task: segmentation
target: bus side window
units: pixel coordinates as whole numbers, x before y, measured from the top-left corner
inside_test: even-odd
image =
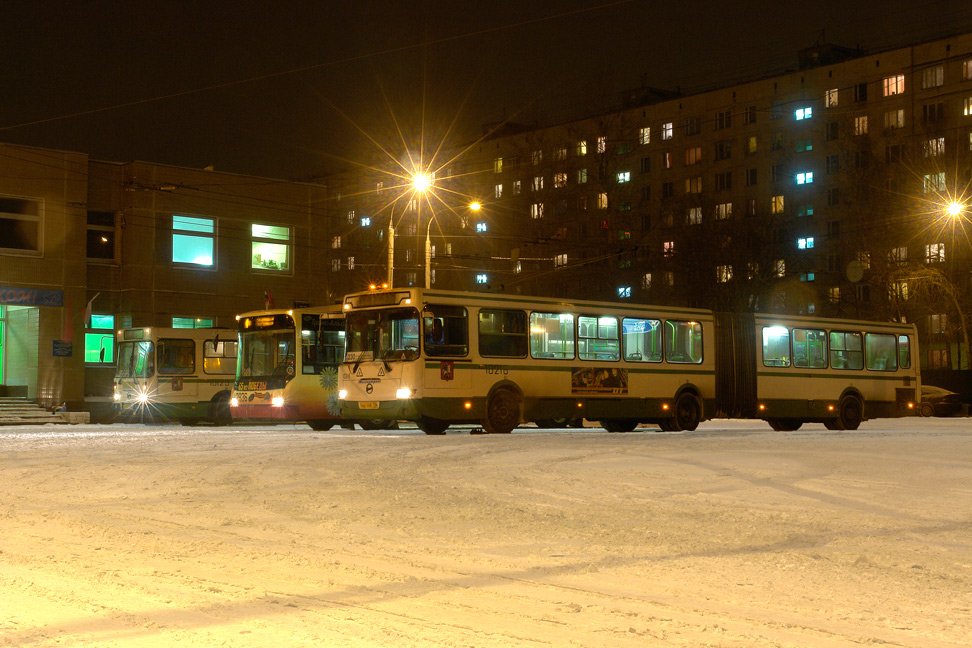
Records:
[[[702,362],[702,325],[696,322],[666,320],[665,341],[666,361],[673,363],[688,363],[697,364]]]
[[[530,316],[530,348],[532,357],[537,358],[564,359],[574,359],[574,315],[567,313],[551,313],[533,312]]]
[[[804,368],[826,368],[826,331],[807,329],[793,329],[792,333],[793,345],[793,366]]]
[[[862,337],[860,333],[854,332],[830,331],[830,363],[832,368],[838,369],[859,370],[864,368],[863,360]]]
[[[192,374],[195,370],[195,343],[188,339],[164,339],[158,341],[158,374],[165,375]]]
[[[613,317],[578,316],[578,358],[582,360],[607,361],[615,361],[619,359],[618,328],[617,319]]]
[[[898,364],[901,369],[909,369],[911,366],[911,361],[910,338],[906,335],[898,335]]]
[[[783,326],[768,326],[762,328],[762,354],[764,366],[775,367],[785,367],[790,366],[790,333],[788,328]]]
[[[865,353],[866,365],[869,370],[886,371],[896,371],[897,365],[896,340],[894,334],[883,334],[865,333]]]
[[[521,358],[526,356],[528,344],[527,338],[526,315],[525,311],[493,309],[481,309],[478,316],[479,348],[480,355],[487,357],[500,357]]]
[[[466,308],[459,306],[437,305],[427,305],[424,310],[423,323],[426,356],[443,356],[460,357],[468,354],[468,322]]]
[[[632,362],[661,362],[663,358],[662,347],[662,329],[661,320],[634,318],[624,318],[622,322],[623,348],[624,360]]]

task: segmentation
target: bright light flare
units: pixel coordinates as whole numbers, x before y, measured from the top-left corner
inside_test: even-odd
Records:
[[[406,399],[410,398],[412,393],[411,389],[406,387],[402,387],[397,389],[396,394],[397,399]]]
[[[277,396],[272,398],[272,406],[275,407],[279,408],[284,406],[284,398],[280,396]]]
[[[424,193],[431,185],[432,180],[430,175],[425,173],[417,173],[412,176],[412,185],[416,192]]]
[[[961,203],[957,202],[951,202],[946,205],[944,212],[948,216],[954,218],[960,216],[965,210],[965,205]]]
[[[478,202],[473,202],[469,205],[469,209],[473,211],[478,211],[481,209],[482,205]]]

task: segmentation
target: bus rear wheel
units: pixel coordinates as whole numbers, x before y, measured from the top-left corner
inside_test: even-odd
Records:
[[[799,429],[802,425],[803,421],[798,419],[788,419],[785,418],[781,419],[767,419],[767,422],[774,431],[794,431]]]
[[[449,422],[423,416],[417,423],[417,427],[427,435],[444,435],[449,426]]]
[[[688,393],[684,393],[677,397],[675,404],[674,421],[677,430],[694,431],[698,426],[701,420],[701,405],[698,398],[694,394]]]
[[[230,425],[233,421],[229,403],[230,399],[230,392],[222,392],[213,397],[210,403],[209,412],[209,417],[215,425],[219,426]]]
[[[486,415],[482,422],[483,429],[489,434],[509,434],[520,423],[520,396],[508,388],[498,388],[489,398],[486,409]]]
[[[840,430],[857,430],[863,419],[863,405],[857,397],[853,396],[846,396],[840,400],[838,407],[838,416],[834,419],[835,429]]]

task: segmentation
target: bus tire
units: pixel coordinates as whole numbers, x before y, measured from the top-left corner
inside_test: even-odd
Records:
[[[802,425],[803,421],[799,419],[785,418],[776,418],[774,419],[767,419],[767,422],[774,431],[797,431]]]
[[[665,432],[676,431],[675,424],[673,419],[660,419],[657,423],[661,431]]]
[[[486,415],[482,422],[483,429],[489,434],[509,434],[520,423],[520,396],[510,389],[500,387],[495,390],[487,402]]]
[[[863,419],[863,403],[855,396],[848,395],[841,399],[838,408],[838,414],[837,421],[841,430],[857,430]]]
[[[444,435],[449,426],[449,422],[424,416],[416,423],[417,427],[427,435]]]
[[[307,424],[315,431],[326,431],[330,429],[334,426],[335,422],[331,420],[315,419],[317,420],[306,420]]]
[[[227,392],[221,392],[213,397],[210,403],[209,410],[209,417],[215,425],[219,426],[230,425],[233,421],[229,403],[231,393]]]
[[[698,426],[701,420],[701,405],[698,398],[694,394],[688,393],[682,393],[676,400],[675,404],[674,419],[676,430],[694,431]]]

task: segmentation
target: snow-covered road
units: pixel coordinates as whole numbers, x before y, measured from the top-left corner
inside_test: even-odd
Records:
[[[828,647],[879,644],[920,648],[970,645],[972,634],[972,421],[968,419],[909,419],[866,422],[859,431],[838,433],[813,424],[793,433],[774,433],[763,423],[709,421],[694,433],[663,433],[651,428],[613,435],[596,428],[553,431],[527,428],[505,436],[468,435],[468,429],[433,438],[411,429],[378,432],[314,431],[302,426],[216,428],[136,425],[0,428],[0,646],[308,646],[605,646]]]

